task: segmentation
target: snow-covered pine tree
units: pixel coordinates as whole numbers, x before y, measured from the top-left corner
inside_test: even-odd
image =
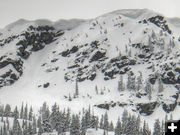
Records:
[[[32,124],[33,130],[33,134],[36,134],[37,132],[37,124],[35,114],[33,117],[33,126]]]
[[[65,132],[69,131],[70,127],[71,119],[71,113],[69,107],[67,110],[65,122],[64,126]]]
[[[160,134],[163,135],[164,135],[165,131],[165,124],[164,120],[162,120],[160,130],[161,128],[161,130]]]
[[[122,129],[121,127],[122,131],[122,134],[125,134],[126,133],[126,129],[128,126],[128,114],[127,110],[124,110],[124,111],[122,115]]]
[[[24,111],[24,103],[22,102],[20,115],[20,119],[23,119]]]
[[[152,86],[150,82],[148,81],[146,81],[145,90],[145,91],[147,94],[150,101],[152,98]]]
[[[10,129],[10,125],[8,117],[6,117],[6,121],[7,129],[8,131]]]
[[[143,85],[142,72],[138,72],[141,74],[137,77],[137,91],[139,91],[143,86]]]
[[[52,132],[52,128],[48,118],[46,120],[45,118],[42,122],[42,127],[41,125],[42,131],[42,133],[48,133]]]
[[[163,92],[164,89],[162,81],[159,76],[158,81],[158,91],[159,93]]]
[[[69,95],[68,100],[71,101],[72,101],[72,98],[69,92]]]
[[[28,120],[29,119],[31,122],[33,117],[33,112],[32,105],[30,108]]]
[[[33,130],[32,125],[29,121],[28,126],[28,135],[33,135]]]
[[[66,115],[65,108],[63,112],[60,111],[57,119],[57,127],[59,128],[55,129],[58,131],[58,134],[66,132],[65,131],[65,123]]]
[[[103,126],[104,124],[104,129],[108,135],[109,128],[109,124],[107,111],[104,116],[104,122]]]
[[[99,92],[98,93],[98,88],[96,84],[95,89],[97,96]]]
[[[112,120],[109,125],[109,127],[108,131],[114,131],[114,126]]]
[[[73,115],[72,118],[72,120],[70,128],[70,135],[80,135],[80,123],[79,116],[77,115]]]
[[[145,120],[144,122],[142,131],[142,135],[151,135],[151,131],[150,131],[148,126]]]
[[[121,129],[122,131],[121,127],[122,128],[121,126],[121,122],[119,117],[118,120],[116,124],[115,131],[115,135],[121,135]]]
[[[43,131],[41,124],[39,127],[38,134],[38,135],[42,135]]]
[[[123,80],[123,76],[121,74],[120,79],[118,82],[118,91],[121,92],[119,91],[124,91],[125,90]]]
[[[19,121],[15,118],[14,117],[13,126],[13,130],[12,128],[13,134],[14,135],[22,135],[22,130],[20,126]]]
[[[96,116],[95,127],[96,130],[98,130],[99,126],[99,118],[100,117]]]
[[[28,124],[27,119],[23,124],[23,135],[28,135]]]
[[[52,126],[52,129],[56,129],[57,131],[58,127],[58,122],[59,124],[58,118],[60,117],[59,114],[59,106],[58,108],[57,103],[55,103],[52,107],[50,118],[50,122]]]
[[[5,123],[4,121],[3,130],[3,134],[1,135],[8,135],[8,133],[7,128]]]
[[[0,107],[0,116],[2,117],[4,114],[4,106],[2,104]]]
[[[3,130],[1,126],[0,131],[0,135],[3,135]]]
[[[81,135],[86,135],[87,128],[86,123],[85,116],[82,116],[81,125]]]
[[[127,87],[128,90],[133,91],[131,90],[136,90],[135,79],[134,73],[132,71],[128,73]]]
[[[78,82],[76,78],[75,87],[75,96],[78,97],[79,93],[79,91]]]
[[[37,122],[37,126],[39,129],[41,125],[41,121],[42,121],[40,116],[39,115]]]
[[[104,129],[104,117],[105,116],[101,115],[100,125],[100,129]]]
[[[28,108],[27,103],[24,109],[24,113],[23,118],[26,120],[28,120]]]
[[[18,119],[19,117],[19,112],[17,106],[16,106],[13,113],[14,118]]]
[[[160,122],[159,119],[157,119],[154,124],[154,130],[153,135],[162,135],[161,132]]]
[[[6,104],[4,112],[4,116],[6,117],[10,117],[11,115],[11,108],[9,104]]]

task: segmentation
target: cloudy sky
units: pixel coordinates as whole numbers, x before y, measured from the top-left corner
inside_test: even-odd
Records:
[[[113,11],[119,9],[132,9],[147,8],[163,14],[169,17],[180,17],[180,0],[0,0],[0,28],[2,28],[8,24],[22,18],[30,20],[41,19],[49,19],[53,21],[55,21],[61,19],[65,19],[78,18],[87,19],[96,17],[105,13]]]

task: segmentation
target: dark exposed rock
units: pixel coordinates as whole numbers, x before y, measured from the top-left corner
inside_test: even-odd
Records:
[[[96,75],[96,73],[93,73],[93,75],[92,73],[90,77],[87,78],[92,81],[95,79]]]
[[[170,34],[173,32],[171,31],[166,23],[166,19],[165,21],[163,16],[156,15],[158,16],[156,16],[152,17],[147,20],[159,27],[163,30],[168,32]]]
[[[21,58],[25,59],[28,59],[30,55],[30,52],[27,51],[23,48],[25,47],[19,47],[18,51],[19,50],[17,53],[17,56],[18,54]]]
[[[70,53],[69,49],[67,50],[62,52],[61,54],[63,57],[67,57]]]
[[[117,104],[121,107],[127,106],[129,104],[125,103],[119,103]]]
[[[43,85],[44,89],[45,88],[49,87],[50,83],[48,82],[44,84]]]
[[[104,57],[105,57],[106,52],[103,52],[97,51],[92,57],[90,60],[90,62],[96,61]]]
[[[155,108],[156,108],[157,104],[157,102],[153,102],[149,103],[141,103],[137,104],[137,107],[136,105],[137,109],[141,115],[143,115],[147,116],[152,114],[153,113]]]
[[[176,109],[177,104],[176,100],[174,103],[170,104],[163,103],[162,106],[163,110],[168,113],[172,112],[173,110],[174,112],[175,107]]]
[[[149,81],[153,86],[155,84],[157,77],[156,75],[152,74],[150,75],[149,76]]]
[[[78,51],[78,47],[77,46],[73,46],[70,50],[70,53],[74,53]]]
[[[96,106],[99,108],[109,110],[110,109],[110,105],[106,103],[107,104],[100,104]]]

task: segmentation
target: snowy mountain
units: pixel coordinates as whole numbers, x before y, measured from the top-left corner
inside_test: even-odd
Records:
[[[145,119],[149,119],[164,118],[165,114],[172,114],[176,120],[180,117],[177,113],[180,109],[180,100],[179,96],[180,88],[180,19],[176,18],[167,18],[162,15],[146,9],[136,10],[120,10],[109,13],[90,20],[61,20],[57,22],[52,22],[48,20],[43,20],[29,21],[21,19],[7,26],[0,31],[0,102],[3,104],[19,105],[24,101],[34,106],[35,108],[40,106],[45,101],[50,104],[58,102],[59,106],[63,108],[70,107],[76,113],[84,107],[87,108],[90,104],[94,109],[94,113],[100,114],[106,111],[111,115],[110,119],[117,120],[117,118],[124,108],[141,115]],[[159,113],[163,114],[160,117]]]

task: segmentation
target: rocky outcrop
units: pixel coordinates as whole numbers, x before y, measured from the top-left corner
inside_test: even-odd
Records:
[[[163,16],[158,15],[153,17],[152,17],[148,19],[148,21],[154,24],[159,27],[163,30],[168,32],[170,34],[173,32],[171,31],[166,23],[166,21]]]
[[[157,106],[159,104],[156,102],[152,102],[148,103],[140,103],[136,105],[136,108],[138,112],[142,115],[143,115],[147,116],[152,114]]]
[[[173,112],[177,105],[177,104],[176,100],[175,102],[170,104],[164,103],[162,105],[163,110],[167,113]]]

